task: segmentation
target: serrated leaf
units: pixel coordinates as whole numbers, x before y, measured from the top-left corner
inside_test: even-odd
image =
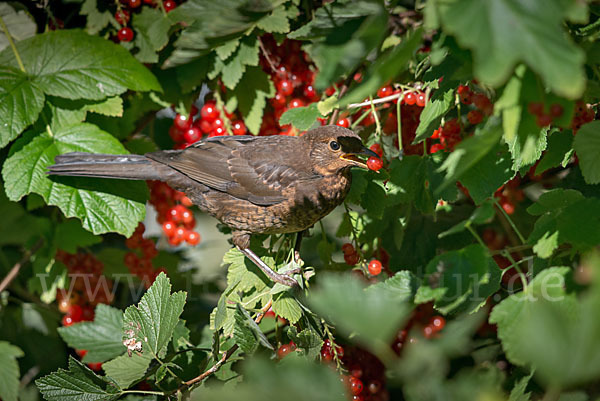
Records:
[[[90,104],[84,107],[85,110],[99,114],[112,117],[121,117],[123,114],[123,99],[118,96],[108,98],[102,102],[94,103]]]
[[[11,37],[15,42],[28,38],[35,35],[37,28],[36,24],[32,17],[24,10],[19,10],[17,11],[7,3],[0,4],[0,16],[4,22]],[[2,50],[8,46],[9,46],[9,42],[4,31],[0,31],[0,50]]]
[[[432,135],[434,130],[440,126],[441,119],[451,108],[454,102],[454,89],[443,92],[443,95],[431,100],[427,103],[420,116],[420,121],[416,131],[416,135],[413,143],[419,143]]]
[[[275,314],[284,318],[290,322],[290,324],[295,324],[302,316],[302,310],[297,300],[287,293],[280,293],[280,295],[276,296],[273,302],[272,307]]]
[[[263,112],[266,105],[266,99],[270,98],[275,95],[275,89],[267,74],[263,72],[260,67],[249,67],[236,87],[232,92],[238,101],[238,108],[249,131],[254,134],[258,134],[262,121]]]
[[[60,369],[35,381],[36,385],[46,401],[110,401],[115,400],[120,396],[119,391],[113,384],[106,381],[103,377],[99,376],[73,357],[69,357],[69,370]]]
[[[570,269],[566,267],[553,267],[543,271],[536,276],[524,291],[512,295],[505,299],[493,308],[489,319],[490,323],[498,324],[498,336],[508,359],[512,364],[523,365],[527,362],[523,357],[523,340],[521,342],[519,326],[532,318],[535,304],[545,297],[550,297],[554,300],[560,299],[560,307],[566,312],[574,310],[576,304],[574,297],[566,294],[564,288],[564,276]]]
[[[238,47],[240,43],[240,39],[235,39],[229,41],[222,45],[216,48],[215,51],[218,57],[223,61],[230,57],[235,51]]]
[[[363,283],[353,275],[323,274],[319,279],[319,287],[314,289],[308,301],[313,310],[326,316],[334,323],[339,331],[347,336],[353,333],[358,334],[355,340],[377,352],[384,344],[388,344],[391,338],[408,316],[410,310],[409,306],[387,292],[366,291]]]
[[[573,136],[571,130],[555,130],[549,134],[547,148],[543,156],[537,165],[534,174],[539,175],[551,168],[559,166],[565,167],[571,158],[573,151],[572,147],[573,141]]]
[[[0,148],[2,148],[15,138],[28,126],[35,122],[44,105],[44,96],[43,92],[37,83],[30,81],[27,75],[16,69],[3,66],[0,69]]]
[[[17,43],[17,48],[29,77],[30,81],[34,83],[46,94],[70,99],[84,99],[99,100],[122,93],[129,89],[137,91],[161,90],[159,83],[151,72],[131,56],[127,50],[109,41],[97,36],[91,36],[79,30],[57,30],[38,35]],[[11,50],[6,49],[0,53],[0,65],[18,69],[18,64]]]
[[[314,360],[319,356],[323,343],[322,338],[314,330],[307,328],[298,333],[296,327],[290,325],[287,332],[288,337],[294,342],[299,349],[303,350],[304,353],[309,360]]]
[[[575,135],[573,146],[580,162],[580,167],[586,183],[591,184],[596,184],[600,183],[600,160],[598,156],[600,153],[600,121],[594,121],[582,126],[578,131],[576,137]]]
[[[130,306],[125,311],[123,326],[122,331],[133,330],[136,340],[142,342],[143,350],[149,350],[154,355],[161,353],[171,339],[186,301],[186,292],[181,291],[171,294],[171,286],[170,281],[166,274],[160,273],[148,291],[142,298],[137,306]]]
[[[254,351],[259,343],[270,350],[274,350],[274,347],[270,343],[255,321],[250,316],[246,310],[238,303],[235,310],[235,325],[233,335],[235,341],[243,352],[250,353]]]
[[[322,114],[320,115],[326,116],[330,113],[336,108],[338,107],[338,98],[335,94],[323,100],[318,102],[317,105],[318,111]]]
[[[107,9],[103,11],[100,11],[97,4],[98,0],[85,0],[81,7],[81,14],[87,16],[86,29],[88,33],[93,35],[98,33],[110,23],[117,24],[114,18],[112,13]]]
[[[62,338],[71,348],[88,351],[84,358],[84,362],[104,362],[122,354],[127,350],[123,343],[123,335],[122,331],[123,323],[123,311],[104,304],[99,304],[96,308],[93,322],[83,322],[63,327],[58,328],[58,332]]]
[[[77,217],[81,219],[85,228],[97,234],[113,231],[129,236],[145,215],[145,201],[147,191],[143,182],[136,183],[90,179],[72,177],[50,178],[46,174],[46,168],[54,162],[55,156],[69,152],[83,152],[119,154],[126,153],[125,149],[114,137],[91,124],[81,123],[52,133],[44,132],[31,139],[27,135],[12,148],[17,149],[4,163],[2,172],[5,183],[5,191],[10,199],[15,201],[30,193],[36,193],[42,196],[48,204],[58,206],[67,217]]]
[[[290,29],[290,25],[288,19],[288,12],[284,6],[280,6],[275,8],[270,15],[264,17],[257,22],[257,27],[267,32],[272,33],[287,33]]]
[[[247,66],[258,66],[259,58],[259,46],[258,39],[254,37],[246,37],[240,41],[240,43],[237,49],[233,55],[224,61],[220,59],[216,59],[215,64],[215,68],[220,73],[223,84],[230,89],[234,89],[240,81],[246,70]]]
[[[17,401],[18,399],[20,378],[19,367],[16,359],[24,356],[23,350],[5,341],[0,341],[0,396],[5,401]]]
[[[134,353],[130,356],[124,354],[102,364],[102,368],[107,376],[114,380],[120,389],[125,389],[135,382],[144,377],[152,359],[152,357],[148,354],[143,353],[141,354]]]
[[[527,212],[533,215],[541,215],[547,212],[562,209],[580,200],[584,199],[583,195],[578,191],[570,189],[555,188],[544,193],[539,197],[536,203],[527,208]]]
[[[535,245],[534,244],[533,250],[539,257],[544,258],[548,258],[552,255],[554,251],[558,246],[558,232],[550,233],[546,232],[543,237],[539,239]]]
[[[562,24],[565,17],[567,8],[562,0],[552,0],[527,4],[512,0],[502,0],[491,3],[474,0],[449,1],[447,2],[438,1],[438,14],[444,31],[455,36],[459,44],[473,51],[475,76],[482,81],[497,87],[504,83],[511,73],[516,63],[522,60],[533,70],[540,74],[545,84],[558,94],[571,99],[580,97],[585,88],[585,75],[583,70],[584,54],[566,35]]]
[[[415,295],[421,281],[411,272],[406,270],[402,270],[391,277],[382,282],[377,283],[367,288],[367,291],[386,292],[391,299],[396,299],[400,301],[408,301]]]
[[[316,123],[317,119],[321,114],[318,109],[318,103],[311,103],[310,105],[303,107],[292,108],[288,110],[282,114],[279,120],[280,125],[291,124],[299,130],[302,131],[308,130],[310,128]]]
[[[509,400],[507,401],[530,401],[531,399],[530,397],[531,393],[525,393],[527,386],[533,375],[533,371],[529,374],[518,381],[512,389],[510,393]]]
[[[134,55],[140,62],[147,63],[155,63],[159,60],[157,52],[163,49],[169,41],[169,32],[172,22],[165,13],[161,12],[158,8],[146,7],[142,7],[140,13],[133,14],[131,24],[135,31],[134,45],[140,50]]]

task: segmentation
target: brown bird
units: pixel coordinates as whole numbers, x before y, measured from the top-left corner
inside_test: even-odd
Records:
[[[251,233],[299,233],[313,225],[340,204],[348,193],[351,182],[350,167],[368,167],[357,155],[378,156],[362,144],[360,137],[350,130],[337,126],[324,126],[309,131],[301,137],[277,136],[221,136],[199,141],[182,150],[167,150],[138,155],[115,155],[80,153],[69,153],[55,157],[55,164],[49,167],[48,175],[83,176],[138,180],[159,180],[184,193],[200,208],[231,228],[233,232],[233,244],[250,259],[274,281],[290,286],[298,285],[292,277],[275,272],[249,249]]]

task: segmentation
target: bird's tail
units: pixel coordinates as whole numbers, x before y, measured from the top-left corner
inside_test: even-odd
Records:
[[[79,152],[74,152],[56,156],[54,165],[48,167],[47,174],[51,175],[72,176],[93,177],[136,180],[157,180],[164,179],[172,169],[165,165],[152,160],[142,155],[124,155],[94,154]]]

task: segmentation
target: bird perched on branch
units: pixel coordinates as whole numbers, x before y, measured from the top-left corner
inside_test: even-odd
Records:
[[[348,193],[351,182],[350,167],[368,167],[357,155],[378,156],[363,145],[359,136],[350,130],[337,126],[324,126],[309,131],[301,137],[277,136],[260,137],[254,136],[221,136],[202,140],[182,150],[167,150],[138,155],[115,155],[80,153],[69,153],[55,157],[55,164],[49,167],[48,175],[96,177],[137,180],[159,180],[184,193],[202,210],[213,216],[232,229],[233,243],[274,281],[290,286],[299,284],[291,276],[275,272],[250,249],[250,235],[256,233],[288,233],[301,232],[310,227],[340,204]]]

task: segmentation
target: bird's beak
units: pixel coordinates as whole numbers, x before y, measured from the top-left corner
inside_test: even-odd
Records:
[[[375,157],[379,158],[379,156],[373,151],[365,147],[361,147],[363,148],[358,152],[350,153],[346,153],[340,156],[340,158],[353,162],[353,164],[364,169],[368,169],[366,162],[356,156],[362,155],[361,156]]]

